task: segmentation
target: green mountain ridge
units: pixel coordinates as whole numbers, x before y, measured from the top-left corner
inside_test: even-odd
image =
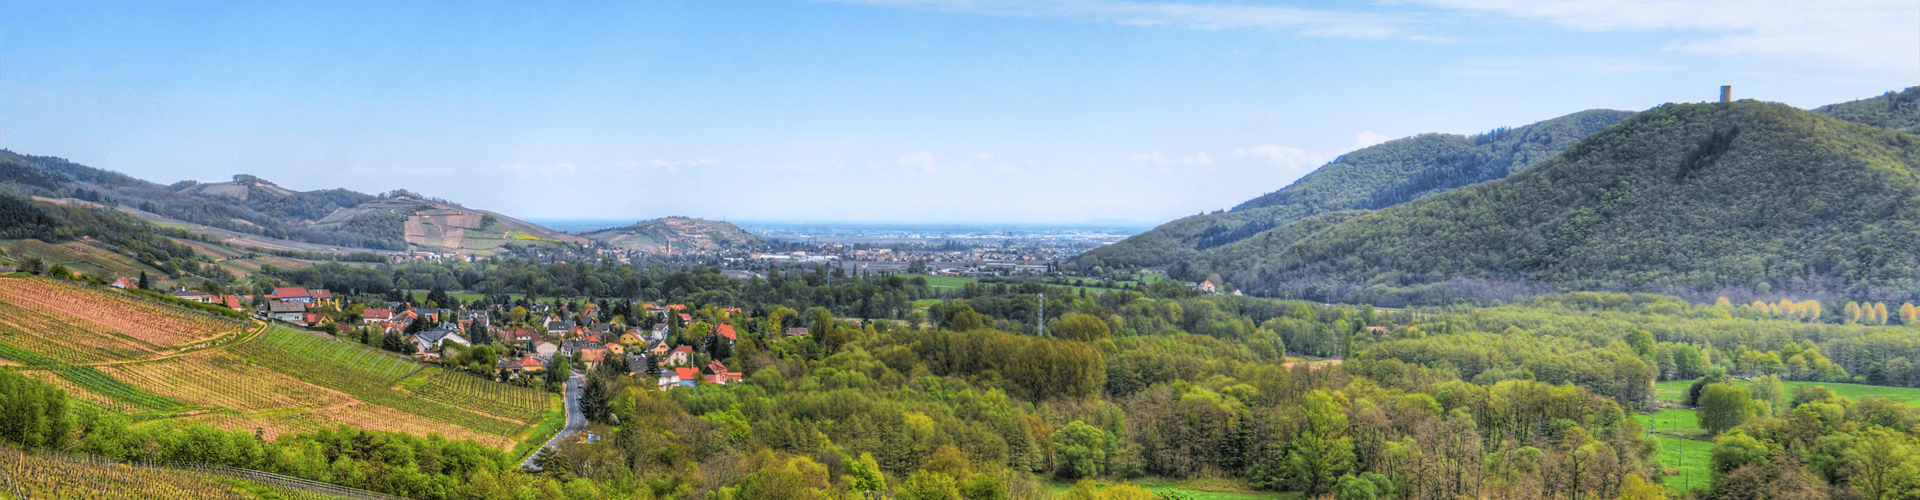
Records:
[[[1458,279],[1582,290],[1631,289],[1758,295],[1786,289],[1870,298],[1907,299],[1920,288],[1920,136],[1841,120],[1784,105],[1747,100],[1731,103],[1665,105],[1645,112],[1590,137],[1552,159],[1501,180],[1474,185],[1366,214],[1307,235],[1266,260],[1265,266],[1222,273],[1243,286],[1301,295],[1369,296],[1381,302],[1486,298],[1444,289],[1447,282]]]
[[[1394,140],[1348,153],[1279,190],[1242,203],[1231,210],[1181,218],[1125,240],[1084,253],[1075,261],[1083,266],[1112,265],[1146,267],[1170,265],[1317,214],[1342,211],[1378,209],[1462,186],[1499,178],[1550,157],[1583,138],[1634,114],[1626,111],[1588,110],[1520,127],[1498,129],[1479,135],[1426,134]]]
[[[1920,134],[1920,85],[1897,92],[1890,91],[1880,96],[1870,98],[1818,107],[1811,111],[1842,120],[1912,133]]]

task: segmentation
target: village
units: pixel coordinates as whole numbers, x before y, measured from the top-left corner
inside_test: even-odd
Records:
[[[362,341],[425,362],[458,365],[489,378],[526,384],[564,360],[574,369],[600,370],[605,364],[623,368],[628,376],[653,378],[662,391],[702,383],[727,384],[740,382],[744,373],[730,369],[723,359],[739,339],[739,325],[762,326],[741,308],[691,308],[684,304],[620,303],[622,307],[606,307],[607,300],[547,303],[519,301],[503,315],[516,320],[497,321],[499,307],[443,307],[431,298],[421,303],[394,301],[371,303],[344,300],[330,290],[280,286],[267,295],[214,294],[196,290],[180,290],[167,293],[177,299],[227,307],[264,320],[333,334],[337,338]],[[492,356],[489,368],[473,365],[477,352],[491,344],[505,348]],[[802,326],[779,327],[781,336],[806,337],[810,329]],[[109,284],[116,288],[135,288],[135,281],[123,278]],[[784,310],[789,317],[771,319],[777,322],[798,324],[791,310]]]

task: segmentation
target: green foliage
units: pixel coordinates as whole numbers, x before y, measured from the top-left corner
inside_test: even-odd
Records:
[[[1633,114],[1621,111],[1589,110],[1517,128],[1503,128],[1471,137],[1445,134],[1426,134],[1387,142],[1348,153],[1282,189],[1250,200],[1229,211],[1185,217],[1115,244],[1090,250],[1074,260],[1079,266],[1161,266],[1194,257],[1204,251],[1272,231],[1283,231],[1296,238],[1310,231],[1298,229],[1276,229],[1315,215],[1357,209],[1377,209],[1477,182],[1501,178],[1555,155],[1577,141]],[[1247,246],[1227,252],[1236,257],[1207,257],[1208,265],[1178,275],[1194,281],[1204,277],[1206,268],[1225,270],[1228,262],[1242,262],[1254,253]],[[1274,240],[1258,246],[1273,246]]]
[[[62,449],[66,446],[73,424],[68,412],[69,402],[64,391],[10,371],[0,370],[0,440],[25,449]]]
[[[1108,460],[1107,451],[1112,445],[1111,436],[1103,430],[1076,420],[1053,433],[1049,438],[1053,442],[1055,454],[1061,458],[1061,465],[1058,476],[1069,479],[1099,476],[1107,466]]]
[[[1729,104],[1666,105],[1640,114],[1585,139],[1564,154],[1501,180],[1470,186],[1375,212],[1318,232],[1290,246],[1271,267],[1229,278],[1238,283],[1295,288],[1328,280],[1359,287],[1341,297],[1381,283],[1393,301],[1420,298],[1401,293],[1459,278],[1488,278],[1588,289],[1775,283],[1796,289],[1841,291],[1863,286],[1913,286],[1920,277],[1919,239],[1901,235],[1901,228],[1920,227],[1920,209],[1905,203],[1920,186],[1914,172],[1920,141],[1898,132],[1842,122],[1778,104],[1745,101]],[[1423,298],[1444,301],[1492,298],[1484,293]]]
[[[1916,134],[1920,134],[1920,87],[1911,87],[1898,92],[1890,91],[1880,96],[1814,108],[1813,112],[1823,114],[1837,119]]]
[[[1705,386],[1701,391],[1698,401],[1699,410],[1698,414],[1699,426],[1711,434],[1718,434],[1733,428],[1754,415],[1756,408],[1750,394],[1745,390],[1731,384],[1716,383]]]

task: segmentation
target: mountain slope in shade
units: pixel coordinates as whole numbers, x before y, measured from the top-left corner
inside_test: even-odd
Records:
[[[1504,128],[1473,136],[1429,134],[1400,139],[1351,152],[1305,176],[1286,188],[1246,201],[1230,211],[1184,217],[1117,243],[1086,252],[1075,260],[1081,265],[1163,266],[1194,257],[1203,251],[1240,241],[1316,214],[1359,209],[1378,209],[1466,185],[1499,178],[1550,157],[1587,136],[1632,115],[1626,111],[1588,110],[1517,128]]]
[[[756,249],[768,247],[766,243],[757,236],[727,222],[685,217],[667,217],[639,222],[628,226],[598,230],[582,234],[587,238],[615,248],[653,253],[667,253],[704,252],[734,249]]]
[[[1557,157],[1504,179],[1472,186],[1380,210],[1316,232],[1286,247],[1263,267],[1232,272],[1231,279],[1245,286],[1312,294],[1313,288],[1336,282],[1353,290],[1411,290],[1460,278],[1580,289],[1743,290],[1828,290],[1860,297],[1909,298],[1920,288],[1920,136],[1842,121],[1785,105],[1748,101],[1728,103],[1666,105],[1643,113],[1592,136]]]

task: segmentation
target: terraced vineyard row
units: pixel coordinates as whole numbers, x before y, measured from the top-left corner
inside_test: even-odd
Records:
[[[226,408],[244,412],[255,412],[288,408],[325,406],[346,403],[350,398],[339,392],[325,389],[249,363],[230,353],[213,351],[192,354],[162,361],[102,367],[103,371],[129,383],[168,396],[203,405]]]
[[[344,371],[357,373],[381,381],[383,385],[388,385],[420,369],[422,365],[355,343],[332,340],[294,330],[276,327],[269,330],[259,338],[240,348],[249,352],[261,352],[265,346],[272,346],[286,352],[300,355],[309,360],[324,363]]]
[[[536,420],[548,409],[551,396],[543,391],[494,382],[470,375],[451,371],[440,371],[413,392],[428,399],[469,408],[492,415],[524,422]]]
[[[464,401],[458,406],[402,393],[391,387],[400,379],[418,369],[419,365],[391,357],[384,353],[356,343],[333,341],[296,331],[276,328],[260,338],[234,348],[250,360],[304,381],[346,393],[365,402],[397,409],[403,412],[463,427],[483,434],[509,435],[525,423],[485,415],[462,407],[479,403]]]
[[[162,306],[127,294],[49,279],[27,279],[9,278],[0,280],[0,301],[40,315],[55,318],[64,323],[93,326],[97,329],[160,348],[169,348],[184,343],[247,327],[244,321],[179,308]]]
[[[89,366],[72,366],[27,350],[0,343],[0,356],[17,361],[29,368],[45,370],[85,389],[91,393],[124,404],[155,411],[169,412],[181,410],[190,407],[190,403],[137,388]]]
[[[45,315],[0,301],[0,340],[27,350],[44,355],[68,364],[83,364],[103,361],[137,359],[155,354],[159,349],[153,346],[99,332],[99,327],[64,318]]]

